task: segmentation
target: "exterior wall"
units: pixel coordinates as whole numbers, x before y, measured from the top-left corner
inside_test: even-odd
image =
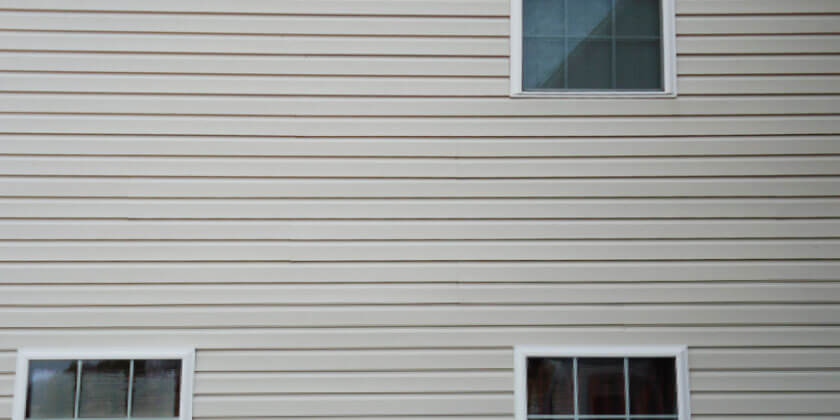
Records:
[[[20,346],[111,346],[188,345],[197,347],[195,418],[220,420],[262,417],[471,420],[512,418],[512,346],[516,344],[689,344],[693,417],[700,420],[825,419],[840,415],[840,15],[837,0],[678,0],[678,100],[513,100],[508,97],[508,3],[500,0],[308,0],[304,1],[162,0],[0,0],[0,239],[0,420],[10,417],[15,351]]]

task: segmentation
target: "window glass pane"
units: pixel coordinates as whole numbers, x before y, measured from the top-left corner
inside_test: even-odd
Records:
[[[568,35],[581,37],[594,36],[608,36],[612,35],[612,0],[568,0],[569,28]]]
[[[630,389],[630,404],[631,414],[677,414],[676,371],[676,363],[674,358],[630,358],[629,363]]]
[[[573,385],[573,363],[571,358],[528,358],[527,375],[528,414],[574,414]]]
[[[54,418],[70,418],[74,417],[77,362],[73,360],[31,360],[29,364],[28,382],[26,408],[26,417],[35,419]]]
[[[618,90],[661,91],[664,87],[663,68],[661,0],[523,0],[522,81],[524,90]]]
[[[578,378],[579,414],[584,415],[607,415],[626,414],[625,399],[624,358],[579,358],[578,363]]]
[[[569,38],[569,45],[570,52],[569,56],[568,79],[568,89],[612,89],[612,42],[608,40],[594,40],[578,38]]]
[[[564,0],[523,0],[523,27],[525,36],[557,36],[561,37],[565,36],[565,17]]]
[[[123,417],[127,416],[127,395],[130,360],[85,360],[82,365],[81,390],[79,405],[79,416],[88,418]]]
[[[660,0],[616,0],[616,35],[620,37],[625,36],[637,36],[660,37],[661,30],[660,17]]]
[[[134,373],[132,417],[179,417],[179,412],[181,365],[181,360],[135,360]]]
[[[565,42],[563,38],[524,38],[524,59],[523,84],[525,89],[561,89],[565,87],[564,60],[565,62],[564,46]]]
[[[651,89],[658,90],[662,88],[661,59],[661,46],[659,40],[635,40],[623,41],[619,40],[616,44],[617,80],[617,89],[625,89],[644,90]]]

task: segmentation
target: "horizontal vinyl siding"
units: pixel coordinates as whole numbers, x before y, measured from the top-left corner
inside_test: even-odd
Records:
[[[678,99],[509,99],[509,4],[507,0],[252,0],[147,0],[0,0],[0,420],[10,418],[16,354],[18,347],[196,346],[195,420],[291,419],[324,420],[511,420],[513,412],[513,345],[683,344],[688,346],[693,420],[825,420],[840,416],[840,5],[836,0],[676,0]]]

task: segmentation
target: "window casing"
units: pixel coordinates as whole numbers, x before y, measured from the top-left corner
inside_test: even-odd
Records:
[[[511,0],[511,30],[510,91],[512,97],[676,97],[675,0]],[[657,23],[654,8],[658,8],[659,19]]]
[[[590,347],[516,346],[514,351],[515,399],[515,420],[690,420],[687,352],[685,346],[624,346]]]
[[[12,420],[50,420],[69,419],[126,420],[130,419],[167,420],[191,420],[194,359],[194,349],[127,350],[71,349],[63,350],[41,349],[19,349],[18,354]]]

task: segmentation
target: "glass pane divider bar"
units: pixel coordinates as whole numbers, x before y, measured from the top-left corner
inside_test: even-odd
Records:
[[[82,369],[83,363],[82,365],[82,360],[77,360],[76,385],[75,393],[74,398],[74,419],[79,419],[79,412],[81,380]]]
[[[573,419],[578,420],[579,412],[579,406],[578,397],[579,393],[578,386],[578,359],[576,356],[573,360],[573,379],[574,413]]]
[[[629,368],[629,358],[625,357],[623,361],[624,367],[625,392],[625,410],[626,420],[630,420],[631,416],[630,411],[630,391]]]
[[[564,48],[563,53],[565,57],[563,61],[563,70],[564,80],[563,89],[569,89],[569,67],[568,65],[570,53],[569,48],[569,37],[568,35],[569,31],[568,27],[569,23],[568,14],[568,0],[564,0],[563,7],[564,24],[563,28],[564,32]],[[577,374],[575,369],[575,390],[576,388],[576,376]],[[575,406],[577,406],[577,398],[575,395]],[[577,408],[575,411],[575,415],[577,415]],[[576,367],[576,357],[575,360],[574,358]]]
[[[617,88],[617,54],[616,47],[617,49],[616,34],[616,0],[611,1],[612,6],[611,15],[611,27],[612,31],[611,44],[611,51],[612,55],[611,62],[612,84],[612,88],[615,89]],[[626,363],[626,357],[625,360]]]
[[[130,360],[129,373],[129,378],[127,394],[127,406],[126,410],[127,414],[127,418],[131,419],[132,413],[132,400],[133,386],[135,365],[134,360]]]

